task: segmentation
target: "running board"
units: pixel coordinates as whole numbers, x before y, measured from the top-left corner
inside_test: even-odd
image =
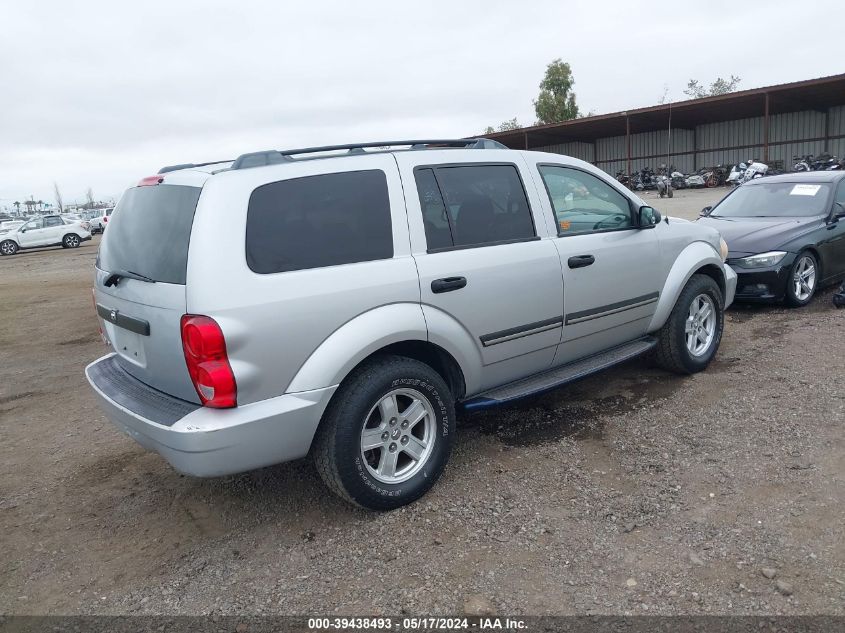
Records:
[[[487,391],[463,402],[462,407],[466,410],[476,410],[500,405],[530,396],[536,395],[583,378],[646,353],[656,345],[657,341],[654,337],[647,336],[602,352],[546,371]]]

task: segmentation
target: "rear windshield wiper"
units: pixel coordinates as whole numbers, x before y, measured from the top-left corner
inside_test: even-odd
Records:
[[[106,287],[116,286],[120,280],[124,278],[133,279],[149,283],[156,283],[156,280],[141,274],[126,270],[116,270],[110,272],[102,284]]]

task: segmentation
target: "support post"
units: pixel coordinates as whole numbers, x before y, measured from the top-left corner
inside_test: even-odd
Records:
[[[528,140],[528,135],[527,131],[525,132],[524,133],[524,149],[527,150],[529,149]]]
[[[826,108],[824,115],[824,143],[823,152],[829,152],[830,122],[830,108]]]
[[[768,164],[769,160],[769,93],[765,92],[764,109],[763,136],[763,162]]]
[[[698,151],[697,142],[697,125],[693,127],[693,171],[697,171],[697,149]]]
[[[631,176],[631,149],[630,126],[630,122],[628,114],[626,112],[625,116],[626,128],[626,161],[627,165],[626,170],[628,175]]]

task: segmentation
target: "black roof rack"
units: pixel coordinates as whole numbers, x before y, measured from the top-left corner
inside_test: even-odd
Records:
[[[229,162],[233,163],[229,169],[234,170],[277,164],[294,160],[294,156],[346,150],[348,154],[364,154],[366,148],[377,149],[404,146],[408,146],[410,150],[453,148],[476,149],[509,149],[504,145],[492,139],[480,138],[470,138],[466,139],[436,139],[385,141],[322,146],[284,150],[270,150],[243,154],[233,161],[214,161],[196,164],[192,163],[162,167],[157,173],[161,174],[172,171]]]
[[[508,149],[504,145],[491,139],[477,138],[467,139],[441,139],[385,141],[322,146],[245,154],[235,160],[231,168],[233,170],[279,163],[294,160],[294,156],[346,150],[348,154],[364,154],[366,148],[378,149],[402,146],[407,146],[412,150],[451,148],[480,149]]]

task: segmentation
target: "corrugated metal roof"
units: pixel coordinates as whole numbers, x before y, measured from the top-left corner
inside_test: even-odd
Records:
[[[822,111],[830,107],[845,104],[845,74],[734,92],[728,94],[642,108],[577,119],[560,123],[533,126],[511,131],[482,135],[514,148],[532,148],[576,141],[594,142],[598,139],[625,135],[628,124],[631,134],[667,129],[671,111],[672,128],[692,129],[697,125],[758,117],[763,115],[766,97],[768,95],[770,115],[809,110]],[[837,118],[832,127],[837,128],[842,125]]]

